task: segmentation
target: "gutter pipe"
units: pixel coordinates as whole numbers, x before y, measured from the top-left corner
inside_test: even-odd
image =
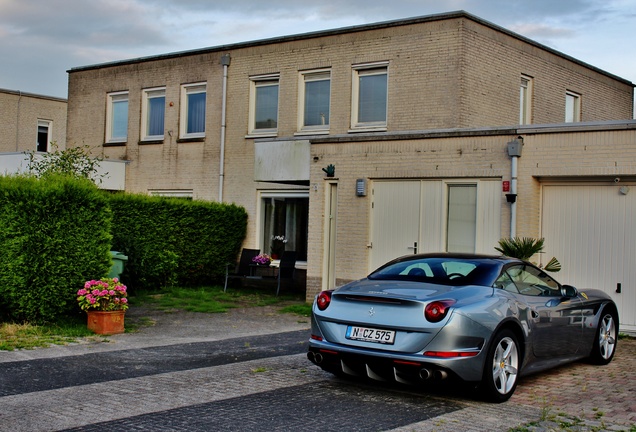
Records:
[[[223,202],[224,180],[224,170],[225,148],[226,126],[226,121],[227,113],[226,115],[227,101],[227,90],[228,68],[230,64],[230,54],[224,54],[221,58],[221,64],[223,67],[222,97],[221,127],[220,150],[219,186],[218,197],[218,202]]]

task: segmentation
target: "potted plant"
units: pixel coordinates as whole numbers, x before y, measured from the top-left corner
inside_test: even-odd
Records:
[[[88,318],[88,329],[98,334],[116,334],[124,332],[124,316],[125,312],[128,308],[127,287],[120,282],[118,278],[103,278],[100,280],[91,280],[86,282],[83,288],[77,292],[77,300],[81,309],[87,312]]]
[[[274,259],[280,259],[285,249],[285,246],[288,241],[284,235],[276,235],[272,237],[271,248],[271,254]]]
[[[272,257],[266,254],[260,254],[251,259],[253,260],[251,261],[260,266],[268,266],[270,265],[272,261]]]

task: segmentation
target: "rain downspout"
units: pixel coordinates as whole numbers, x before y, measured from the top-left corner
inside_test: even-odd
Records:
[[[20,122],[21,102],[22,97],[22,93],[23,92],[19,91],[19,96],[17,106],[17,117],[16,138],[16,144],[15,142],[16,147],[15,149],[17,153],[19,150],[19,140]]]
[[[510,237],[512,238],[516,237],[517,206],[516,200],[517,198],[517,187],[518,165],[518,160],[521,156],[523,141],[523,137],[520,136],[516,139],[507,143],[507,147],[508,153],[511,158],[511,186],[510,193],[506,194],[506,198],[510,205],[510,215],[511,219],[510,224]]]
[[[221,64],[223,67],[222,99],[221,124],[220,151],[219,185],[218,201],[223,203],[224,177],[225,142],[226,130],[226,119],[227,97],[227,88],[228,68],[230,64],[230,54],[224,54],[221,58]]]

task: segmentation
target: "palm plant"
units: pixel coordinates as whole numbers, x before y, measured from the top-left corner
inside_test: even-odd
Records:
[[[533,255],[543,252],[544,244],[544,238],[537,239],[528,237],[519,238],[518,236],[513,238],[503,238],[498,241],[499,247],[495,247],[496,250],[507,256],[528,261]],[[555,257],[552,257],[544,268],[546,271],[557,272],[561,270],[561,265]]]

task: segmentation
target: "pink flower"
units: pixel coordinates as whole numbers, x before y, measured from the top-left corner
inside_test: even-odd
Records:
[[[114,298],[114,303],[120,303],[120,298],[116,298],[118,297]]]
[[[89,299],[89,301],[91,304],[95,304],[96,303],[96,299],[92,297]]]
[[[95,289],[91,291],[91,294],[95,296],[99,296],[100,295],[100,291],[97,289]]]
[[[116,283],[120,282],[119,281],[117,277],[115,277],[114,279],[113,277],[113,282]]]
[[[89,292],[85,289],[80,289],[77,293],[78,296],[82,296],[87,294]]]
[[[102,290],[100,294],[101,296],[105,296],[108,295],[109,291],[107,289],[103,289],[105,290]]]
[[[129,301],[125,298],[121,298],[120,301],[121,303],[125,304]]]
[[[117,293],[113,290],[110,290],[108,293],[109,295],[113,296]]]

